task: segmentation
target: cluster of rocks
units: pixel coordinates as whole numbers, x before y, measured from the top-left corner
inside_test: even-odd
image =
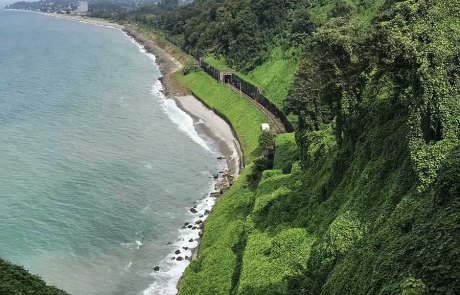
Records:
[[[188,228],[194,230],[199,230],[203,229],[203,221],[200,219],[194,222],[195,223],[189,222],[185,222],[183,226],[181,227],[184,229]],[[204,217],[204,216],[200,214],[200,218]]]
[[[233,175],[230,175],[228,169],[226,168],[218,173],[222,175],[222,180],[219,182],[215,184],[215,190],[219,192],[219,194],[222,194],[230,188],[233,184],[234,179]],[[216,179],[219,177],[215,177]]]
[[[232,186],[234,179],[233,175],[230,175],[227,168],[217,174],[213,175],[213,179],[219,179],[219,174],[221,174],[221,180],[215,184],[215,189],[217,192],[211,194],[211,196],[216,197],[222,194],[226,191]],[[211,213],[211,211],[206,209],[203,214],[199,214],[199,219],[194,222],[185,222],[182,228],[185,229],[199,230],[198,237],[202,237],[203,233],[204,221],[200,218],[203,218]],[[181,256],[181,250],[177,249],[174,253],[179,256],[172,256],[170,260],[175,260],[179,261],[186,260],[191,260],[191,257],[187,256]],[[197,205],[195,205],[188,210],[193,214],[198,214]],[[161,270],[159,266],[155,266],[153,270],[157,272],[157,271]],[[219,157],[216,159],[221,160],[225,159],[225,157]],[[181,248],[186,251],[190,248],[186,247]],[[190,238],[189,242],[191,243],[195,240]],[[173,242],[169,242],[168,245],[172,243]]]
[[[185,259],[185,260],[189,260],[192,259],[188,256],[183,256],[185,257],[179,256],[176,258],[174,255],[173,257],[172,255],[171,260],[174,260],[181,261]],[[175,254],[178,255],[182,252],[179,249],[175,251]],[[190,248],[186,247],[182,247],[184,251],[185,250],[187,250]],[[192,241],[194,240],[192,239],[191,239]]]

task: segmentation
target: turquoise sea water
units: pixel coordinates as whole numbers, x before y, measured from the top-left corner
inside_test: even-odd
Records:
[[[216,171],[215,156],[195,132],[192,119],[178,109],[172,101],[166,101],[160,92],[159,71],[151,56],[146,54],[120,30],[55,18],[34,13],[0,10],[0,257],[21,265],[44,278],[47,282],[74,294],[174,294],[176,282],[187,262],[169,260],[173,251],[184,245],[193,246],[188,240],[197,237],[196,231],[180,229],[183,223],[194,218],[187,210],[210,190],[212,183],[210,175]],[[206,208],[213,200],[205,199],[198,202],[200,210]],[[160,273],[151,272],[155,265],[161,265]]]

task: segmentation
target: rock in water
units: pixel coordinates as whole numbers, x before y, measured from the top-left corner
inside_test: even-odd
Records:
[[[156,272],[158,272],[160,269],[160,267],[158,266],[156,266],[152,269]]]

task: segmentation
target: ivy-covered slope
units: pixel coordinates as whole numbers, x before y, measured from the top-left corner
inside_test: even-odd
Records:
[[[375,1],[381,11],[368,19],[361,16],[357,4],[351,1],[327,2],[322,7],[329,6],[320,26],[312,33],[288,100],[290,108],[299,118],[299,128],[294,139],[288,135],[278,136],[273,170],[266,170],[256,188],[244,173],[233,188],[220,199],[206,224],[199,258],[191,263],[184,276],[179,294],[274,294],[460,294],[460,282],[460,158],[460,1],[439,0]]]
[[[45,282],[39,277],[30,273],[22,267],[10,263],[0,258],[0,294],[11,295],[24,295],[28,294],[32,295],[68,295],[68,293],[51,286],[47,286]]]

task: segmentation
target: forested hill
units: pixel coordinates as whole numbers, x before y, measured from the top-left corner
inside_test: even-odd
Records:
[[[0,258],[0,294],[9,295],[20,295],[24,294],[45,295],[67,295],[69,294],[52,286],[47,286],[45,282],[39,277],[28,272],[22,267],[12,264]]]
[[[202,51],[222,59],[232,68],[246,72],[270,62],[272,50],[282,48],[280,59],[297,59],[299,66],[285,99],[286,109],[298,116],[299,124],[294,143],[291,135],[278,135],[273,169],[264,171],[261,180],[255,184],[252,171],[257,165],[248,168],[233,187],[218,202],[206,224],[199,259],[191,263],[181,283],[181,294],[460,294],[460,141],[460,0],[323,0],[319,1],[287,0],[196,0],[193,4],[148,20],[149,25],[161,30],[168,38],[190,53]]]

